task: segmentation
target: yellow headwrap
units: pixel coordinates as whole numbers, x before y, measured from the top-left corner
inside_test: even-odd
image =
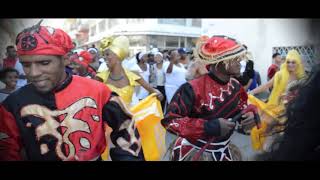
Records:
[[[112,36],[108,36],[110,37],[105,37],[105,38],[101,40],[100,49],[103,53],[106,49],[109,49],[118,56],[121,61],[125,59],[128,56],[129,52],[129,41],[127,37],[123,36],[116,37]]]
[[[304,66],[303,66],[300,54],[295,50],[290,50],[287,55],[285,62],[281,65],[280,71],[275,74],[275,77],[273,85],[273,89],[269,98],[268,103],[270,105],[279,105],[280,102],[279,97],[280,96],[284,93],[288,84],[289,76],[289,72],[287,69],[287,61],[290,60],[294,61],[295,62],[297,67],[295,72],[298,80],[302,79],[305,75],[305,73]]]

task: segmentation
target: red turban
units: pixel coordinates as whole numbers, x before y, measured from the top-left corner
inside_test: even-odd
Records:
[[[82,66],[87,67],[88,67],[91,62],[92,62],[93,58],[91,54],[89,52],[85,51],[81,51],[77,57],[76,56],[71,58],[70,59],[70,60],[82,65]]]
[[[236,40],[232,38],[225,36],[213,36],[210,38],[206,36],[205,37],[201,37],[197,43],[194,53],[195,57],[204,62],[207,64],[214,64],[219,62],[231,60],[235,58],[243,56],[247,53],[245,47]]]
[[[17,50],[18,55],[60,55],[64,56],[66,54],[74,48],[72,41],[69,35],[60,29],[55,29],[51,27],[40,26],[40,24],[31,27],[24,30],[18,34],[16,41],[18,52]]]

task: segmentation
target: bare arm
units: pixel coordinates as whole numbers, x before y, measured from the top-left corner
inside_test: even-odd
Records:
[[[171,73],[172,73],[174,63],[173,65],[173,61],[172,63],[171,61],[166,71],[166,73],[170,74]]]
[[[274,78],[274,77],[265,84],[258,87],[251,91],[251,94],[254,94],[252,95],[260,93],[267,90],[273,86]]]
[[[161,92],[156,89],[155,89],[148,84],[143,78],[139,78],[141,79],[136,80],[139,84],[151,94],[152,93],[156,93],[159,100],[161,101],[163,98],[163,96]]]
[[[243,87],[245,90],[246,92],[252,83],[253,81],[254,80],[250,79],[247,84]]]

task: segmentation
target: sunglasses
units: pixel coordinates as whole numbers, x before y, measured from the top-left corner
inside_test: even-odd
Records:
[[[287,61],[287,64],[296,64],[296,62],[294,61]]]

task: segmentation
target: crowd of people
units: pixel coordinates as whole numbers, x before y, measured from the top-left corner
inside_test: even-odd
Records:
[[[92,47],[86,50],[75,51],[75,46],[68,34],[61,30],[43,26],[39,23],[18,33],[16,46],[9,45],[6,50],[7,57],[0,62],[0,160],[102,160],[101,156],[106,151],[109,138],[114,146],[110,150],[111,160],[145,160],[143,149],[140,140],[140,132],[136,129],[132,119],[133,115],[130,109],[153,93],[160,102],[164,116],[160,123],[169,132],[177,136],[172,148],[170,160],[179,161],[204,160],[209,161],[236,160],[229,147],[231,134],[236,130],[251,137],[253,149],[260,151],[263,156],[271,152],[272,156],[264,159],[308,159],[319,157],[319,138],[310,138],[310,142],[295,142],[303,144],[306,148],[290,156],[286,154],[295,143],[291,138],[298,136],[294,132],[306,137],[316,134],[319,126],[313,119],[313,108],[309,108],[312,96],[317,97],[315,89],[319,88],[319,71],[316,67],[308,77],[305,73],[300,54],[295,50],[291,50],[283,60],[278,52],[272,55],[273,63],[268,70],[268,82],[262,85],[260,73],[254,68],[254,60],[247,46],[232,38],[225,36],[201,36],[193,49],[180,48],[159,50],[155,48],[148,52],[139,52],[129,58],[129,39],[124,36],[109,36],[102,39],[99,48]],[[266,101],[258,99],[255,95],[266,91],[271,93]],[[113,129],[109,137],[105,137],[107,126]],[[300,112],[308,112],[310,117],[304,120]],[[300,123],[302,130],[297,132],[295,122]],[[312,156],[302,156],[309,152]],[[298,104],[304,102],[304,106]],[[310,125],[306,122],[310,119]]]

